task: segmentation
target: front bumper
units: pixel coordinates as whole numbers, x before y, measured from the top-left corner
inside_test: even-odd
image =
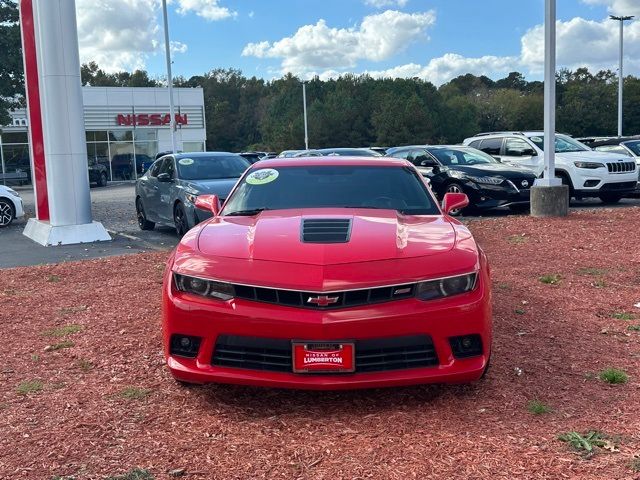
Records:
[[[163,341],[167,364],[173,376],[180,381],[199,383],[213,382],[276,387],[308,389],[340,389],[367,388],[432,383],[458,383],[479,380],[487,364],[491,348],[491,297],[487,271],[482,270],[475,291],[445,299],[425,302],[413,298],[363,306],[332,310],[310,310],[237,299],[224,302],[206,299],[175,291],[170,271],[165,277],[163,293]],[[214,365],[213,360],[218,339],[230,336],[249,337],[268,340],[347,342],[363,343],[375,339],[395,339],[401,337],[429,336],[438,360],[434,366],[377,371],[359,372],[356,360],[356,373],[311,374],[288,371],[270,371]],[[462,335],[480,335],[483,353],[467,358],[456,358],[449,339]],[[195,359],[170,354],[170,338],[174,334],[199,337],[201,341]]]
[[[528,204],[530,201],[530,186],[532,186],[535,179],[533,177],[529,182],[528,188],[517,188],[512,181],[507,181],[500,185],[480,184],[470,181],[465,184],[465,191],[469,196],[471,204],[478,208],[485,209],[521,204]]]

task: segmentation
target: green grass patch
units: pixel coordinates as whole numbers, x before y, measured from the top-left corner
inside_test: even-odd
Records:
[[[508,242],[512,244],[524,244],[528,242],[528,237],[521,235],[513,235],[509,237],[508,238]]]
[[[73,324],[69,324],[71,325],[67,325],[46,330],[42,334],[43,336],[60,338],[80,332],[82,329],[82,325]]]
[[[606,282],[604,281],[605,280],[600,278],[598,279],[597,279],[593,282],[590,284],[596,288],[602,288],[606,287]]]
[[[149,470],[136,468],[124,474],[107,477],[105,480],[154,480],[154,476],[148,471]]]
[[[595,454],[595,447],[604,447],[607,445],[606,436],[598,431],[590,431],[584,434],[573,431],[562,434],[558,436],[559,440],[567,443],[575,450],[588,456]]]
[[[536,415],[540,415],[552,412],[552,410],[549,406],[538,400],[533,399],[527,405],[527,409],[531,414]]]
[[[60,277],[57,275],[49,275],[46,281],[49,282],[56,283],[60,281]]]
[[[601,276],[607,273],[607,270],[590,267],[587,267],[583,268],[579,268],[578,273],[582,275]]]
[[[631,462],[630,467],[634,472],[640,472],[640,458],[633,458]]]
[[[523,315],[527,312],[523,309],[515,309],[515,313],[519,315]]]
[[[78,368],[84,372],[88,372],[94,368],[94,364],[92,362],[85,359],[78,359],[75,363]]]
[[[59,313],[64,316],[84,311],[86,311],[88,307],[85,305],[79,305],[81,306],[71,307],[66,307],[59,309]]]
[[[17,393],[21,395],[26,395],[39,392],[43,390],[44,386],[42,380],[31,380],[29,381],[24,381],[19,384],[17,388]]]
[[[31,360],[34,362],[39,362],[40,360],[40,355],[36,354],[31,354]]]
[[[544,275],[540,277],[539,276],[539,281],[542,283],[550,285],[557,285],[559,284],[561,280],[561,276],[558,274],[551,274],[547,275]]]
[[[622,370],[614,368],[607,368],[599,373],[599,379],[607,383],[612,384],[623,384],[627,383],[628,379],[628,375]]]
[[[120,392],[119,396],[125,399],[130,400],[138,400],[143,399],[147,397],[151,394],[151,390],[137,387],[128,387]]]
[[[629,325],[627,328],[628,331],[640,331],[640,325]]]
[[[635,318],[634,314],[623,312],[615,312],[617,313],[613,313],[612,318],[620,320],[626,320],[624,321],[634,320]]]
[[[52,345],[47,345],[49,346],[45,347],[45,351],[51,352],[52,351],[56,351],[72,347],[74,346],[74,342],[73,342],[69,340],[64,340],[62,341]]]

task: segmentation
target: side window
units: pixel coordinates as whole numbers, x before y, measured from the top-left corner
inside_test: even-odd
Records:
[[[490,138],[488,139],[483,139],[480,144],[479,149],[490,155],[500,155],[500,152],[502,144],[502,138]]]
[[[148,172],[149,177],[157,177],[157,176],[160,171],[161,166],[164,161],[164,158],[162,158],[153,163]]]
[[[157,173],[168,173],[170,177],[171,178],[175,178],[175,166],[174,159],[171,157],[166,157],[164,160],[159,172]]]
[[[431,159],[427,153],[423,150],[413,150],[411,151],[412,161],[415,166],[422,166],[422,162],[424,161],[431,160]]]
[[[535,154],[535,150],[525,140],[518,138],[507,138],[505,142],[505,156],[530,156]]]
[[[407,150],[402,151],[396,152],[390,155],[392,157],[402,159],[407,159],[408,156],[410,152]]]
[[[470,148],[471,147],[474,148],[479,149],[479,148],[481,141],[482,140],[475,140],[469,143]]]

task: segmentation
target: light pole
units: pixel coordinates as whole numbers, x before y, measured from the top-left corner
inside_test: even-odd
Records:
[[[306,86],[306,82],[302,81],[303,93],[303,108],[304,122],[305,140],[305,149],[307,150],[309,149],[308,140],[308,132],[307,117]]]
[[[618,137],[622,137],[623,125],[622,127],[623,115],[623,84],[624,80],[623,69],[623,43],[624,21],[633,19],[635,16],[618,16],[610,15],[610,19],[620,22],[619,55],[619,76],[618,99]]]
[[[162,0],[164,26],[165,48],[167,71],[167,76],[170,110],[170,127],[171,135],[172,153],[177,152],[175,133],[175,113],[173,93],[170,46],[168,25],[167,4],[166,0]]]

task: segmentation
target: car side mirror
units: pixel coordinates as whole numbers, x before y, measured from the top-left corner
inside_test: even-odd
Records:
[[[208,195],[201,195],[197,196],[195,203],[195,207],[212,213],[214,217],[218,215],[220,211],[220,204],[219,199],[217,195]]]
[[[161,173],[157,175],[157,179],[159,182],[166,183],[172,182],[172,179],[169,173]]]
[[[492,156],[496,161],[501,162],[502,162],[502,161],[501,157],[494,155]]]
[[[434,160],[426,158],[427,159],[422,159],[420,163],[420,166],[427,167],[434,167],[438,165]]]
[[[453,210],[460,209],[465,207],[469,205],[469,200],[466,194],[462,193],[446,193],[443,200],[442,205],[445,214],[449,214]]]

